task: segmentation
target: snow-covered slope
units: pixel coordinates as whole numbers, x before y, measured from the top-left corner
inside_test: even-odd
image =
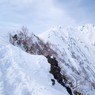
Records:
[[[66,75],[68,78],[73,84],[73,90],[76,90],[80,92],[81,94],[86,95],[94,95],[95,91],[95,57],[94,59],[95,53],[95,46],[93,45],[95,41],[95,27],[92,25],[84,25],[86,26],[81,26],[76,28],[71,27],[65,28],[60,27],[58,28],[53,28],[39,35],[40,38],[46,43],[48,42],[50,45],[51,49],[53,49],[58,55],[56,56],[59,62],[59,64],[62,69],[62,73]],[[83,27],[83,29],[81,28]]]
[[[0,35],[0,95],[64,95],[69,95],[65,88],[63,87],[56,81],[54,86],[52,86],[51,78],[55,78],[49,73],[50,69],[50,66],[47,60],[44,56],[45,55],[52,55],[56,57],[58,61],[58,64],[61,68],[61,72],[67,79],[70,87],[72,91],[73,92],[78,91],[76,92],[82,93],[78,95],[94,95],[95,91],[95,57],[94,59],[95,53],[95,34],[94,29],[95,31],[95,26],[90,24],[91,25],[86,25],[77,27],[73,27],[61,28],[63,27],[52,28],[49,30],[39,35],[39,37],[38,37],[33,34],[30,36],[23,35],[25,36],[23,38],[21,33],[21,35],[17,35],[17,39],[13,40],[14,36],[14,35],[11,36],[13,43],[11,42],[10,44],[9,39],[9,34],[6,32],[2,32]],[[73,94],[76,95],[78,94]]]
[[[78,28],[78,32],[77,32],[79,36],[79,39],[82,41],[80,42],[85,42],[86,44],[95,45],[95,25],[90,24],[86,24],[88,25],[80,26]]]
[[[67,91],[57,83],[56,84],[55,86],[52,86],[51,79],[53,77],[49,72],[50,67],[48,63],[46,58],[44,56],[38,55],[31,55],[25,52],[19,48],[14,46],[9,43],[8,34],[6,33],[2,33],[4,34],[0,34],[0,95],[63,95],[64,92],[64,95],[68,95]]]

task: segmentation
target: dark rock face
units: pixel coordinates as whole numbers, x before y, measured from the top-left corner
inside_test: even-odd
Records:
[[[66,87],[65,85],[66,89],[70,95],[72,95],[72,91],[69,86]]]
[[[50,72],[54,77],[54,79],[53,79],[51,79],[52,83],[53,86],[55,83],[55,81],[53,80],[56,79],[58,83],[59,83],[64,87],[66,88],[67,92],[71,95],[72,95],[72,91],[70,87],[68,86],[66,86],[65,82],[68,80],[64,80],[63,82],[63,77],[61,76],[63,76],[60,71],[61,71],[61,69],[58,65],[58,60],[57,62],[56,58],[51,58],[50,56],[46,56],[47,59],[50,64]]]
[[[29,53],[37,55],[35,54],[39,55],[43,55],[45,56],[48,55],[52,55],[50,54],[55,55],[56,55],[56,52],[55,52],[50,48],[48,43],[45,44],[42,40],[38,39],[40,38],[36,36],[33,34],[29,35],[25,32],[21,31],[17,33],[16,33],[12,35],[11,33],[10,36],[10,43],[11,43],[16,46],[18,46],[22,48],[24,48],[22,49]]]

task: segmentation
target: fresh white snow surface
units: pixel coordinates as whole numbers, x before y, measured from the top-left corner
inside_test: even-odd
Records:
[[[50,67],[49,63],[48,63],[46,58],[44,56],[38,55],[31,55],[25,52],[19,48],[14,46],[9,43],[8,34],[7,32],[2,32],[0,35],[0,95],[68,95],[68,94],[65,88],[64,88],[56,82],[56,83],[53,87],[50,79],[54,77],[49,73]]]

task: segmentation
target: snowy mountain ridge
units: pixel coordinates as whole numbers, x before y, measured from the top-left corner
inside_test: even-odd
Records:
[[[77,81],[78,85],[75,89],[76,89],[84,95],[95,95],[91,93],[94,91],[95,93],[95,63],[94,65],[95,61],[94,57],[95,53],[95,49],[93,45],[95,40],[94,41],[95,36],[95,32],[94,31],[95,27],[92,25],[84,25],[86,26],[81,26],[77,28],[76,27],[74,28],[71,27],[67,28],[60,28],[60,26],[57,30],[55,29],[51,29],[47,32],[40,35],[38,36],[44,41],[50,43],[50,47],[56,52],[58,56],[57,57],[60,63],[60,66],[62,70],[62,73],[66,74],[68,76],[69,80],[73,82],[75,88],[75,81]],[[90,35],[92,34],[93,36]],[[91,38],[92,36],[92,40]],[[89,93],[88,91],[89,89]]]
[[[49,65],[47,60],[44,56],[48,55],[52,55],[55,56],[61,69],[61,73],[65,76],[72,85],[71,90],[72,88],[72,92],[77,91],[81,93],[79,94],[72,93],[75,95],[94,95],[95,91],[95,57],[94,59],[95,53],[95,45],[94,47],[95,39],[94,41],[95,37],[94,29],[95,31],[95,26],[90,24],[91,25],[86,25],[77,27],[73,27],[61,28],[63,27],[52,28],[49,30],[37,36],[33,34],[30,36],[27,34],[23,35],[18,33],[16,35],[12,33],[11,38],[11,44],[9,41],[9,34],[6,32],[0,34],[0,95],[44,95],[69,95],[64,86],[63,88],[55,79],[55,84],[53,87],[52,85],[51,79],[55,78],[49,73],[50,69],[50,65]]]

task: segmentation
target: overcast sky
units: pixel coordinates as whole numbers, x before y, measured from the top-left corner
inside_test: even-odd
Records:
[[[26,26],[29,30],[30,31],[36,33],[34,34],[38,34],[45,31],[50,28],[55,26],[59,26],[60,25],[64,27],[68,25],[81,25],[90,23],[95,24],[95,0],[0,0],[0,27],[2,27],[6,28],[6,27],[11,29],[13,27],[19,27]]]

